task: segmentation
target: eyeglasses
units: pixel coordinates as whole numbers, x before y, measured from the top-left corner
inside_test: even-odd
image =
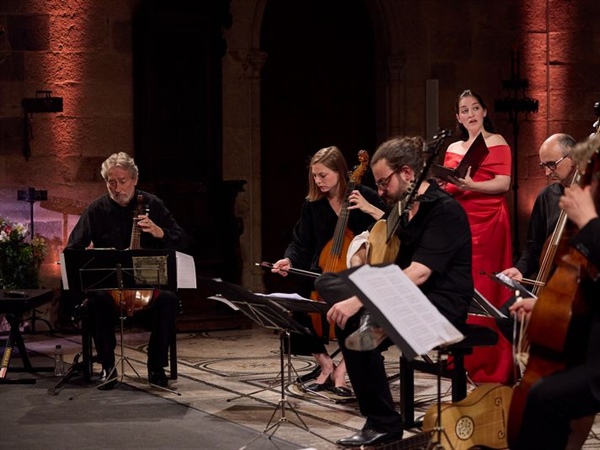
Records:
[[[567,157],[566,155],[553,162],[552,161],[548,162],[541,162],[539,165],[542,170],[548,169],[552,171],[556,170],[557,167],[559,163]]]
[[[376,187],[383,190],[387,189],[393,175],[397,173],[397,171],[393,171],[390,175],[383,179],[375,183]]]

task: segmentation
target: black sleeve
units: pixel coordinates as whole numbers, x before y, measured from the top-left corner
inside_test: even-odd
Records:
[[[152,237],[143,232],[142,239],[147,238],[150,242],[142,244],[142,248],[166,248],[181,251],[187,250],[189,243],[189,239],[184,229],[177,223],[172,214],[161,199],[151,194],[144,194],[149,198],[150,218],[154,223],[163,229],[165,236],[161,239],[157,239]]]
[[[572,240],[571,244],[579,251],[593,264],[598,268],[600,268],[600,218],[595,218],[583,227]]]

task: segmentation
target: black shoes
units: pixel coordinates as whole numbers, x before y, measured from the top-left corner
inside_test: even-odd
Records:
[[[363,428],[362,430],[347,438],[343,438],[337,441],[336,444],[347,447],[356,447],[380,444],[393,441],[401,440],[403,435],[403,430],[392,432],[379,432],[370,428]]]
[[[387,335],[383,329],[376,324],[370,314],[365,313],[361,318],[359,328],[345,339],[345,345],[348,349],[356,351],[367,351],[376,349],[385,339]]]
[[[148,368],[148,380],[151,385],[155,385],[161,387],[168,387],[168,378],[165,373],[164,369],[161,367],[159,368]]]
[[[328,385],[328,390],[339,397],[344,397],[349,398],[354,396],[353,392],[348,388],[344,386],[338,386],[330,385],[329,387]]]
[[[305,386],[304,386],[303,390],[306,392],[319,392],[327,390],[327,382],[321,384],[317,383],[312,383]]]
[[[117,379],[118,375],[116,367],[107,367],[102,370],[100,378],[96,387],[100,390],[113,390],[117,383]]]
[[[303,387],[304,392],[321,392],[326,390],[340,397],[353,397],[352,391],[348,388],[344,386],[335,386],[330,376],[327,381],[321,384],[317,383],[312,383]]]

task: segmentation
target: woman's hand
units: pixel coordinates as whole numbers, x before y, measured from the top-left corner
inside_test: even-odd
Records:
[[[271,272],[273,273],[277,273],[284,277],[288,275],[289,274],[289,270],[292,266],[291,262],[289,258],[284,258],[279,260],[272,265]]]
[[[461,190],[463,191],[470,190],[473,188],[473,184],[474,182],[470,175],[471,171],[471,166],[469,166],[466,173],[464,178],[460,178],[449,176],[449,180],[454,184]]]
[[[559,201],[559,207],[564,210],[570,220],[571,220],[581,229],[591,220],[598,217],[591,191],[591,186],[587,186],[582,189],[579,185],[573,185],[573,186],[566,188]]]
[[[359,190],[353,190],[348,197],[348,210],[358,209],[363,212],[372,216],[374,219],[378,219],[382,217],[384,213],[383,211],[369,203],[362,195]]]

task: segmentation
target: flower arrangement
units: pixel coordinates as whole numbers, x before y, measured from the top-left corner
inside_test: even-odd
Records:
[[[0,216],[0,288],[5,289],[34,289],[39,287],[39,268],[45,257],[47,252],[47,241],[41,236],[36,234],[29,243],[23,241],[29,234],[28,226],[18,223],[11,223]]]

